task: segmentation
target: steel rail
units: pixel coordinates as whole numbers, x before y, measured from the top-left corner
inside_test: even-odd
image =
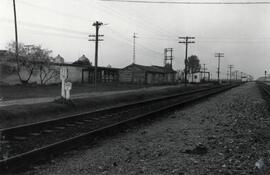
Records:
[[[199,92],[207,91],[211,89],[221,88],[219,87],[221,86],[215,86],[217,87],[205,88],[197,90],[193,90],[186,92],[185,92],[178,94],[171,95],[155,98],[144,100],[123,105],[120,105],[101,109],[93,111],[75,114],[73,115],[68,115],[64,117],[38,122],[27,124],[17,126],[3,129],[0,129],[0,133],[2,137],[2,139],[7,140],[16,135],[24,135],[27,133],[36,132],[40,132],[38,131],[43,130],[49,127],[54,127],[59,125],[63,125],[66,123],[73,123],[76,121],[81,120],[88,116],[93,116],[100,115],[100,113],[104,113],[108,112],[117,111],[124,108],[128,108],[134,106],[147,104],[151,102],[159,101],[182,96],[188,95]],[[228,86],[230,85],[226,85],[224,86]]]
[[[260,82],[259,85],[264,92],[270,97],[270,91],[265,87],[269,87],[269,90],[270,88],[270,85],[265,84],[264,82]]]
[[[155,110],[138,115],[129,119],[125,120],[112,124],[96,129],[80,135],[51,144],[37,149],[33,150],[17,155],[8,158],[0,161],[0,171],[4,171],[15,170],[13,169],[24,167],[28,165],[32,162],[36,162],[42,157],[48,157],[48,155],[53,155],[78,146],[83,142],[89,142],[89,138],[104,134],[105,133],[109,133],[114,130],[120,127],[125,127],[129,123],[136,121],[139,119],[143,119],[147,117],[152,116],[161,112],[183,105],[208,97],[212,95],[217,94],[235,87],[239,85],[239,84],[224,86],[217,88],[208,89],[208,91],[204,90],[202,94],[197,94],[200,91],[197,91],[196,96],[192,98],[185,100],[175,104],[171,104]]]

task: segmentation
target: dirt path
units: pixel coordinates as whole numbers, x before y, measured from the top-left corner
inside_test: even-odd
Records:
[[[178,88],[184,85],[171,85],[169,86],[162,86],[143,88],[133,89],[127,90],[109,91],[97,92],[79,93],[75,94],[71,94],[71,99],[72,99],[93,98],[98,97],[113,95],[119,95],[127,93],[132,93],[137,92],[139,93],[143,91],[147,92],[148,91],[152,91],[165,89],[169,89]],[[29,98],[18,99],[8,100],[1,100],[1,97],[0,100],[0,108],[5,106],[20,105],[24,105],[41,103],[45,103],[52,102],[56,99],[60,98],[60,96],[56,96],[58,97],[49,97]],[[60,89],[59,92],[60,94]]]
[[[44,165],[34,167],[33,170],[22,174],[57,175],[85,175],[92,174],[125,175],[129,174],[162,175],[173,174],[177,175],[220,174],[260,174],[265,171],[269,160],[269,147],[270,133],[265,121],[270,119],[265,107],[265,102],[261,97],[258,89],[253,82],[231,90],[189,107],[176,111],[169,115],[155,120],[149,124],[144,124],[140,126],[136,126],[127,132],[121,133],[109,139],[100,140],[95,146],[86,147],[82,150],[74,150]],[[254,167],[257,161],[258,168]]]

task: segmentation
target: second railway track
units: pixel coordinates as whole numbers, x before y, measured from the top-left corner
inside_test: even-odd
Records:
[[[83,141],[88,140],[90,136],[94,136],[107,131],[112,130],[120,126],[122,126],[132,121],[170,109],[177,106],[189,103],[232,88],[239,84],[234,85],[227,85],[211,87],[198,90],[194,90],[183,93],[151,99],[129,104],[105,109],[92,112],[73,115],[58,119],[24,125],[0,130],[1,134],[1,151],[0,170],[3,171],[10,170],[29,164],[30,160],[32,162],[37,160],[41,157],[45,157],[51,154],[56,153],[78,146]]]

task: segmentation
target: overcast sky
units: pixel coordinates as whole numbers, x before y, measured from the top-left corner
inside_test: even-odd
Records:
[[[209,71],[216,77],[217,60],[214,56],[214,52],[222,52],[226,55],[221,60],[221,69],[222,77],[226,77],[228,64],[233,64],[237,70],[251,74],[255,77],[262,76],[266,69],[270,74],[270,5],[228,5],[223,4],[211,5],[157,4],[149,4],[109,2],[94,0],[17,0],[17,9],[19,42],[27,44],[36,44],[53,51],[52,56],[60,55],[64,57],[65,61],[70,62],[74,61],[84,53],[94,63],[94,43],[88,41],[88,34],[94,34],[95,30],[92,25],[95,20],[102,21],[105,25],[100,28],[100,33],[104,35],[104,41],[100,43],[99,55],[99,66],[105,66],[110,65],[121,68],[126,66],[132,63],[132,36],[134,32],[138,33],[138,38],[136,41],[136,63],[146,65],[163,65],[164,53],[164,48],[170,47],[174,49],[173,56],[174,54],[173,67],[181,70],[184,66],[185,46],[178,43],[178,36],[191,36],[196,37],[195,44],[189,44],[189,55],[194,54],[198,56],[202,64],[205,63]],[[5,49],[8,42],[14,40],[14,34],[13,11],[12,0],[0,0],[0,49]],[[212,1],[219,2],[219,0],[213,0]]]

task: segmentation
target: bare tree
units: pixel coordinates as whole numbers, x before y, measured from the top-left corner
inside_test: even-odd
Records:
[[[21,83],[27,82],[26,81],[22,79],[21,72],[21,58],[19,55],[18,61],[15,63],[17,64],[16,71],[17,74]],[[8,51],[13,54],[14,58],[15,58],[16,47],[16,43],[14,42],[10,42],[9,44],[8,42],[7,49]],[[18,43],[18,54],[21,55],[25,55],[26,53],[26,49],[25,51],[24,44],[22,43]]]
[[[40,81],[41,84],[45,84],[51,79],[57,76],[60,72],[52,68],[50,61],[50,55],[52,51],[45,49],[41,48],[41,46],[37,46],[33,45],[30,47],[26,48],[24,44],[23,43],[19,43],[19,61],[17,67],[18,67],[17,72],[19,78],[22,84],[27,84],[31,78],[34,72],[36,71],[39,73]],[[15,49],[15,42],[13,42],[8,44],[8,50],[13,53],[14,53]],[[22,71],[26,71],[27,75],[23,78],[21,74],[22,74]]]
[[[46,61],[39,65],[39,70],[40,84],[42,84],[43,85],[49,83],[47,82],[54,78],[58,77],[60,73],[59,69],[53,68],[52,64],[48,61]]]

